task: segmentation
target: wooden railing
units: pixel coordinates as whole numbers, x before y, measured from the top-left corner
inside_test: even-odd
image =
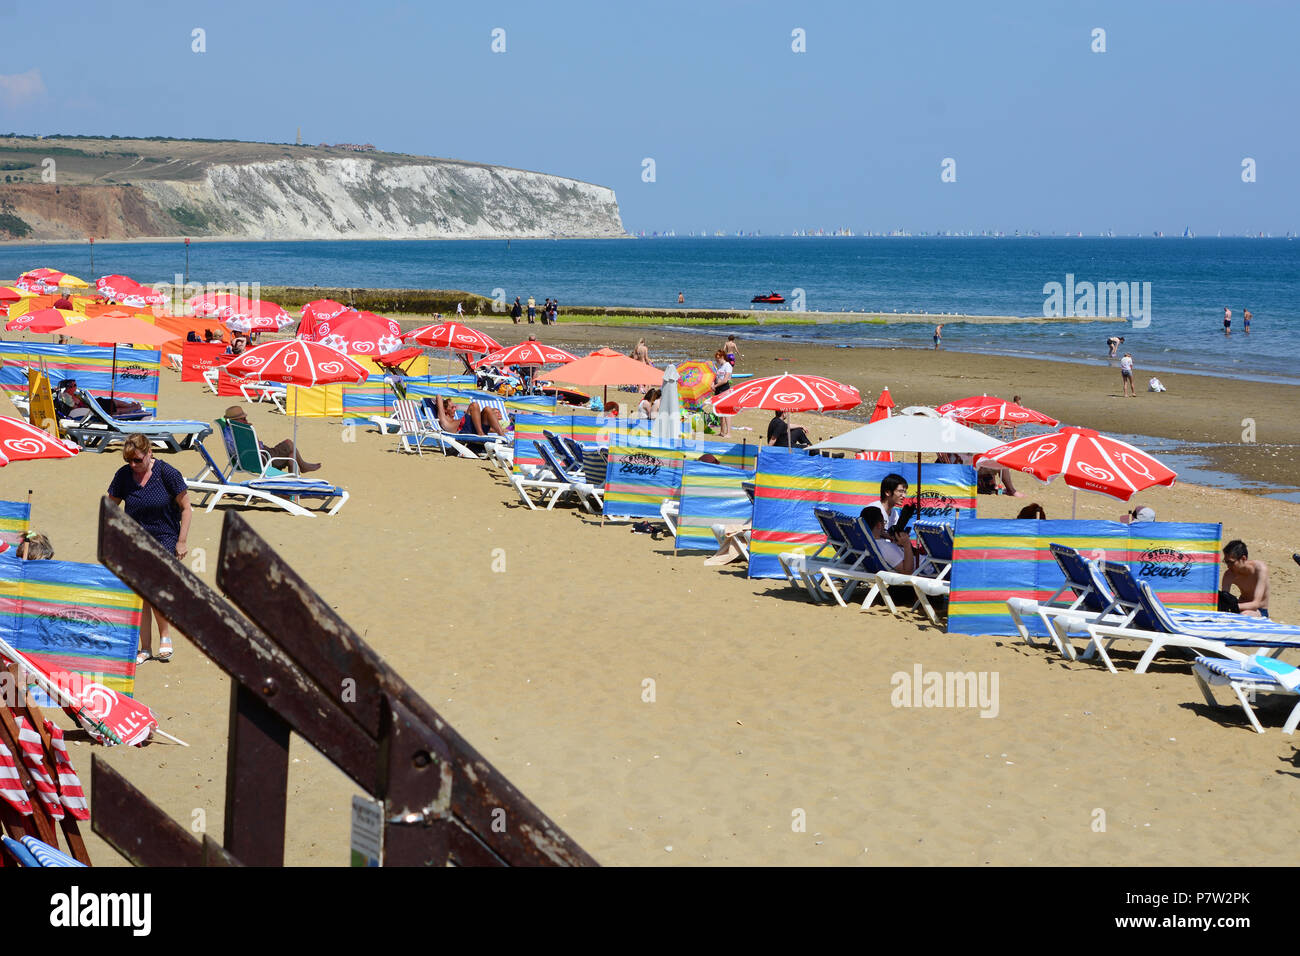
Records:
[[[92,770],[92,828],[136,865],[284,865],[290,731],[299,734],[367,793],[384,803],[384,865],[595,865],[595,861],[518,791],[419,696],[234,511],[225,514],[217,573],[218,586],[235,602],[233,608],[106,497],[100,508],[99,559],[232,677],[223,841],[195,839],[103,761],[95,759]]]

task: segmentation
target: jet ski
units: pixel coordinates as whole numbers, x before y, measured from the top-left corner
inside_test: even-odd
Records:
[[[751,299],[751,303],[759,303],[780,304],[786,301],[784,297],[779,292],[772,291],[765,295],[756,295]]]

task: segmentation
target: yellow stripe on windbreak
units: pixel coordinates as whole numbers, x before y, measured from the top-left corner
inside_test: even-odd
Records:
[[[841,494],[873,495],[878,497],[879,483],[862,480],[852,480],[805,476],[790,476],[767,473],[759,473],[756,478],[757,485],[766,488],[805,491],[828,491]]]
[[[821,547],[821,543],[802,545],[796,545],[785,542],[769,541],[751,541],[750,553],[769,555],[777,555],[790,552],[807,554],[811,554]]]
[[[1046,550],[1049,544],[1059,544],[1079,550],[1147,550],[1154,547],[1168,547],[1185,550],[1192,547],[1211,551],[1207,546],[1213,542],[1217,551],[1217,539],[1162,538],[1130,538],[1121,534],[1114,537],[1063,535],[1050,534],[1037,537],[1023,537],[1004,535],[971,535],[961,534],[959,548],[1000,549],[1031,549]]]
[[[1004,601],[976,602],[957,601],[950,605],[950,616],[985,616],[1010,615],[1005,599]],[[1016,596],[1014,592],[1008,592],[1008,597]]]
[[[124,590],[89,587],[83,584],[63,584],[26,581],[23,588],[23,599],[55,603],[90,605],[127,610],[138,610],[142,608],[142,599],[132,591]]]

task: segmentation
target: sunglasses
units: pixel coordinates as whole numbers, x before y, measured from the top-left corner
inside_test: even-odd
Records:
[[[126,460],[128,463],[133,465],[138,464],[143,464],[148,460],[148,456],[147,456],[135,458],[137,457],[127,458]]]

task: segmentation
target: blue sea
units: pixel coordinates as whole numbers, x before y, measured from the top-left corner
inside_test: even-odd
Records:
[[[1105,338],[1123,334],[1140,374],[1186,372],[1300,384],[1300,243],[1290,239],[1204,238],[677,237],[621,240],[512,241],[206,242],[190,246],[189,281],[357,287],[461,289],[487,296],[556,297],[564,305],[675,307],[681,292],[688,307],[747,309],[752,295],[776,290],[812,311],[915,312],[988,315],[1043,316],[1050,283],[1074,284],[1077,302],[1087,284],[1118,283],[1143,291],[1141,311],[1130,300],[1129,311],[1138,317],[1124,325],[1106,323],[1019,325],[945,324],[945,349],[1105,363]],[[88,278],[124,272],[142,282],[172,281],[186,266],[183,243],[95,244],[92,271],[88,245],[0,246],[0,276],[13,276],[30,267],[49,266]],[[746,337],[783,337],[847,345],[930,346],[931,325],[838,324],[782,326],[782,310],[771,307],[762,326],[743,332]],[[1225,339],[1222,323],[1224,305],[1233,310],[1233,335]],[[1253,312],[1252,334],[1242,334],[1242,308]]]

